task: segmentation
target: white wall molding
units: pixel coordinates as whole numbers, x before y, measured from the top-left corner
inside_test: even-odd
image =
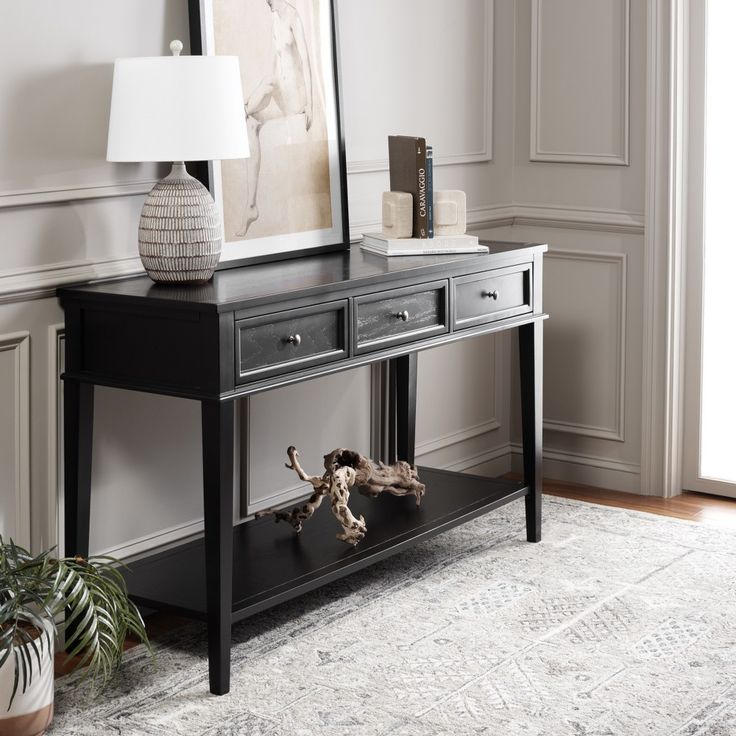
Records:
[[[504,444],[494,447],[486,451],[463,457],[450,463],[445,464],[441,469],[450,470],[456,472],[465,472],[493,461],[509,457],[511,452],[509,443]]]
[[[623,4],[621,38],[624,62],[622,66],[621,75],[623,102],[621,115],[622,149],[619,153],[610,153],[590,151],[544,151],[541,144],[541,66],[542,62],[541,45],[543,31],[541,11],[543,0],[532,0],[531,39],[531,86],[530,131],[530,161],[540,162],[574,163],[627,166],[629,161],[630,115],[630,0],[617,0]]]
[[[482,436],[488,436],[488,444],[491,444],[492,433],[501,428],[502,424],[498,414],[504,411],[503,403],[506,393],[505,387],[508,379],[506,369],[509,359],[508,355],[507,344],[502,335],[494,335],[489,337],[491,350],[488,365],[488,372],[494,379],[492,395],[492,403],[487,418],[480,422],[416,443],[415,450],[416,458],[424,458],[433,453],[452,447],[458,451],[457,445]],[[371,401],[377,400],[375,392]],[[486,461],[481,459],[477,464]]]
[[[138,556],[147,555],[190,541],[202,536],[204,531],[203,520],[195,520],[189,523],[167,528],[155,533],[143,536],[131,541],[105,549],[97,553],[113,556],[124,561],[130,561]],[[450,463],[443,464],[440,468],[459,472],[464,472],[493,461],[511,456],[511,447],[508,442],[483,452],[462,457]],[[297,504],[296,500],[283,500],[284,492],[272,498],[268,507],[289,507]],[[309,495],[310,487],[304,484],[296,484],[289,492],[303,487],[305,497]],[[242,523],[253,517],[247,517],[235,522]]]
[[[598,209],[542,204],[518,204],[513,206],[514,225],[527,225],[602,232],[607,232],[642,235],[645,229],[645,219],[643,213],[618,210]]]
[[[494,61],[494,22],[495,0],[485,0],[484,7],[484,43],[485,61],[483,79],[483,111],[484,117],[482,146],[479,151],[457,152],[436,151],[433,161],[433,166],[451,166],[487,163],[493,161],[493,103],[494,75],[493,71]],[[364,160],[351,160],[347,162],[347,174],[353,174],[373,173],[389,171],[389,162],[387,157],[378,159]]]
[[[47,522],[46,537],[43,541],[43,546],[48,547],[56,545],[63,551],[64,537],[63,521],[64,517],[63,468],[63,450],[62,446],[63,428],[63,389],[61,375],[63,368],[63,352],[62,345],[65,339],[65,325],[61,323],[48,326],[47,331],[47,430]]]
[[[460,443],[479,436],[487,434],[499,428],[501,424],[495,417],[489,420],[458,431],[446,434],[430,440],[427,440],[416,445],[416,455],[420,457],[431,453]]]
[[[625,442],[626,352],[627,265],[626,253],[607,253],[595,251],[571,251],[551,250],[546,254],[545,259],[553,259],[615,264],[618,270],[618,309],[616,370],[615,392],[616,420],[611,427],[597,426],[545,418],[543,423],[544,429],[559,432],[618,442]]]
[[[468,208],[467,215],[468,230],[476,230],[493,227],[509,226],[514,224],[514,205],[507,204],[490,205]],[[379,221],[365,221],[351,224],[350,231],[351,242],[356,242],[361,240],[363,233],[380,232],[383,224]]]
[[[562,229],[642,235],[645,231],[645,218],[643,213],[633,211],[570,207],[558,205],[540,204],[503,203],[469,208],[467,218],[469,231],[511,226],[553,227]],[[351,225],[351,238],[353,242],[360,240],[363,233],[380,231],[382,226],[380,221],[358,223]]]
[[[686,218],[687,187],[688,53],[689,26],[688,0],[654,0],[646,5],[648,14],[646,215],[648,224],[644,247],[644,308],[642,432],[642,468],[641,489],[644,494],[670,497],[682,491],[682,463],[681,454],[684,407],[684,377],[683,354],[685,319],[685,278],[684,269],[687,225]]]
[[[471,231],[508,226],[519,225],[634,234],[644,234],[644,217],[641,213],[609,210],[601,210],[532,204],[518,204],[505,203],[470,208],[468,212],[468,226]],[[129,256],[117,259],[85,260],[71,261],[9,271],[0,276],[0,304],[44,298],[54,295],[57,288],[66,284],[87,282],[143,274],[144,270],[138,256]],[[381,222],[363,222],[351,225],[351,241],[360,241],[363,233],[381,231]]]
[[[583,484],[597,488],[609,488],[632,493],[640,493],[640,466],[635,463],[587,454],[544,449],[544,478]],[[511,443],[511,468],[516,472],[522,472],[522,449],[520,444]]]
[[[27,330],[0,335],[0,352],[10,352],[13,357],[14,368],[13,373],[12,393],[14,405],[14,420],[12,429],[14,440],[13,477],[13,489],[15,512],[13,539],[19,544],[29,547],[31,541],[30,500],[30,334]]]
[[[555,432],[611,441],[624,442],[623,434],[616,428],[605,427],[575,422],[569,422],[561,420],[545,419],[543,423],[544,430],[553,431]]]
[[[636,464],[604,457],[559,450],[544,449],[543,456],[545,460],[556,461],[593,468],[608,470],[638,476],[640,472],[640,466]],[[510,443],[510,449],[513,454],[520,457],[522,456],[522,448],[521,444],[515,443]]]
[[[133,540],[95,552],[96,555],[108,555],[123,560],[128,560],[138,555],[147,554],[173,544],[180,544],[203,534],[204,528],[203,520],[201,519],[163,529],[154,533],[142,536]]]
[[[438,167],[456,165],[466,165],[491,162],[492,158],[490,152],[484,151],[474,152],[440,155],[433,159],[433,166]],[[387,157],[384,159],[379,159],[347,162],[347,174],[352,175],[370,173],[385,172],[389,171],[389,161]]]
[[[273,495],[259,501],[255,501],[249,505],[249,510],[252,514],[273,508],[289,507],[298,505],[299,499],[308,497],[313,491],[312,486],[305,482],[298,482],[280,489]],[[302,492],[300,496],[295,495],[300,489]],[[243,508],[241,513],[245,515],[245,508]]]
[[[57,287],[67,284],[88,282],[103,279],[115,278],[140,274],[144,272],[140,258],[128,256],[123,258],[98,260],[78,260],[46,265],[35,268],[26,268],[7,272],[0,276],[0,304],[43,298],[53,296]]]
[[[54,188],[41,188],[0,192],[0,208],[36,206],[77,201],[148,194],[158,180],[143,180],[126,183],[116,183],[100,184],[81,187],[75,186],[65,186]]]

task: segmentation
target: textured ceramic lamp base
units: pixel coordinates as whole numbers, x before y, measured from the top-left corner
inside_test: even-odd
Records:
[[[144,204],[139,225],[139,251],[142,262],[151,279],[164,283],[200,283],[209,280],[213,275],[220,258],[222,238],[218,211],[210,193],[198,180],[188,174],[183,163],[174,163],[170,174],[159,182],[150,192]]]

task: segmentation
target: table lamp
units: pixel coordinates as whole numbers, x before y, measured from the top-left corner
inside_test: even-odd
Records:
[[[212,277],[220,258],[222,243],[222,229],[218,210],[209,191],[186,171],[185,161],[217,160],[249,157],[249,149],[238,57],[231,56],[180,56],[183,43],[174,40],[170,45],[172,56],[116,59],[114,69],[107,153],[107,160],[113,162],[172,162],[171,172],[153,187],[143,206],[139,227],[139,252],[145,269],[154,281],[178,284],[204,282]]]

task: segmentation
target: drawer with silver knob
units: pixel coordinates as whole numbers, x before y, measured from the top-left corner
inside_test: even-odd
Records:
[[[400,289],[394,289],[373,294],[356,297],[354,301],[354,319],[355,353],[359,354],[436,335],[443,334],[449,331],[448,307],[448,282],[444,280]]]
[[[530,312],[533,311],[531,282],[532,276],[532,264],[528,263],[460,277],[453,278],[453,296],[454,310],[453,329],[461,329]]]
[[[271,314],[236,321],[236,379],[239,384],[279,374],[322,364],[348,357],[348,304],[347,299],[333,302],[289,310],[278,314]]]

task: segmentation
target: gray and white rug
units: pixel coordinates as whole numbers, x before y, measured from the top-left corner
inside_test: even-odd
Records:
[[[57,685],[57,716],[49,735],[58,736],[142,735],[271,736],[425,736],[479,734],[498,736],[632,736],[658,734],[716,736],[736,735],[736,533],[726,529],[565,500],[544,499],[544,542],[535,545],[524,542],[523,504],[518,502],[445,534],[363,572],[242,623],[234,630],[231,694],[218,698],[207,693],[206,637],[203,626],[192,624],[157,645],[157,669],[137,648],[129,654],[123,674],[103,696],[89,703],[64,679]]]

